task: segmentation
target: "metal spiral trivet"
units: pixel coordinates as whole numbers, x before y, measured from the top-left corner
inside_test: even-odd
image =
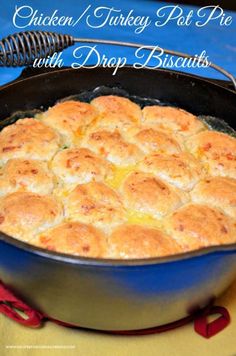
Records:
[[[69,47],[74,45],[76,42],[85,43],[91,43],[115,45],[138,48],[143,47],[148,50],[152,50],[156,46],[149,46],[142,44],[109,40],[105,40],[85,38],[75,38],[69,35],[42,31],[27,31],[18,33],[8,36],[0,41],[0,67],[10,67],[25,66],[33,64],[35,59],[42,59],[52,55],[56,52],[60,52]],[[222,74],[231,80],[236,91],[236,80],[234,76],[219,66],[212,63],[209,66]],[[191,59],[198,58],[200,62],[204,63],[204,60],[191,55],[162,48],[163,52],[171,55]]]

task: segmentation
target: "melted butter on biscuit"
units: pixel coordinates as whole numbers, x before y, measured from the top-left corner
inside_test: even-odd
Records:
[[[121,185],[126,176],[130,173],[136,169],[136,166],[132,166],[122,167],[114,166],[113,172],[113,176],[110,178],[110,177],[106,180],[106,184],[112,188],[114,189],[118,189]]]
[[[133,224],[151,226],[160,227],[161,225],[161,224],[160,220],[153,218],[151,215],[140,212],[135,211],[131,210],[127,210],[127,220],[129,224]]]

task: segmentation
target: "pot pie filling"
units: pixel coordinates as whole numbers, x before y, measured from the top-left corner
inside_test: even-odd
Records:
[[[87,103],[72,100],[62,101],[34,118],[21,119],[3,129],[0,133],[0,231],[33,245],[58,252],[80,256],[119,259],[146,258],[172,255],[198,249],[202,247],[232,243],[236,243],[236,138],[211,129],[195,116],[179,108],[157,105],[145,106],[142,110],[138,105],[127,98],[112,95],[98,97]]]

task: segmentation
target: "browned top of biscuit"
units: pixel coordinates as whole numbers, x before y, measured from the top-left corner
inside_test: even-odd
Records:
[[[121,225],[112,233],[108,240],[108,243],[110,251],[110,256],[113,258],[119,258],[123,259],[134,258],[145,258],[165,256],[175,254],[181,252],[181,247],[171,238],[163,232],[157,229],[138,225]]]
[[[0,230],[8,234],[26,241],[32,239],[35,234],[60,222],[63,216],[63,210],[61,205],[52,195],[41,195],[29,192],[17,192],[8,195],[0,199]]]
[[[138,211],[150,214],[156,217],[160,217],[165,215],[178,208],[187,200],[187,195],[183,192],[177,190],[151,174],[136,171],[129,174],[123,183],[122,189],[122,193],[124,201],[126,205],[129,209]]]
[[[141,160],[144,154],[143,154],[142,150],[138,148],[138,146],[132,143],[126,141],[117,130],[113,132],[111,132],[103,129],[98,131],[92,132],[88,135],[87,139],[83,142],[86,146],[91,148],[95,152],[101,156],[105,158],[116,165],[125,166],[134,164]]]
[[[179,188],[187,191],[191,190],[194,186],[200,179],[204,177],[205,173],[204,169],[200,162],[196,158],[190,154],[186,152],[183,152],[175,154],[163,154],[156,153],[146,156],[144,160],[139,165],[140,169],[148,173],[152,173],[159,178]]]
[[[143,116],[143,122],[147,125],[155,126],[156,127],[158,126],[162,128],[172,130],[170,131],[177,132],[184,136],[190,136],[204,129],[204,125],[201,121],[197,119],[197,117],[186,111],[178,108],[166,106],[161,106],[156,105],[152,106],[147,106],[142,110]]]
[[[122,97],[109,95],[107,96],[101,96],[96,98],[91,101],[91,103],[98,111],[100,115],[99,119],[96,123],[96,126],[106,128],[110,130],[120,129],[125,130],[130,127],[139,124],[141,119],[142,113],[140,107],[129,99]]]
[[[19,120],[14,124],[8,126],[3,129],[0,133],[0,162],[5,163],[8,159],[15,158],[21,158],[34,159],[47,160],[51,158],[60,147],[60,137],[54,130],[35,119],[29,118]]]
[[[51,165],[54,173],[66,184],[80,184],[87,183],[91,181],[101,181],[107,178],[112,175],[113,171],[113,167],[111,163],[95,154],[90,150],[86,148],[72,148],[60,151],[55,155]]]
[[[224,177],[209,177],[199,182],[191,192],[191,197],[193,201],[197,203],[211,205],[222,210],[236,220],[236,180],[232,178]]]
[[[48,168],[46,162],[21,158],[17,159],[10,159],[0,170],[0,196],[8,194],[17,191],[30,191],[35,193],[44,194],[49,194],[53,192],[54,186],[55,178]]]
[[[219,210],[206,205],[190,204],[181,208],[166,219],[165,226],[167,233],[175,239],[183,248],[186,251],[208,246],[236,242],[236,225],[234,220],[227,216]]]
[[[125,214],[121,199],[117,193],[102,182],[90,182],[90,183],[79,185],[73,189],[65,199],[66,216],[73,220],[77,220],[86,223],[90,223],[103,229],[104,230],[109,230],[113,226],[123,222],[125,219]]]
[[[208,169],[209,175],[213,175],[228,176],[236,179],[236,139],[233,137],[228,135],[221,132],[213,131],[204,131],[192,137],[187,142],[187,146],[190,151],[201,161],[206,162]]]
[[[180,142],[178,142],[170,132],[163,131],[151,128],[144,128],[137,132],[133,139],[134,143],[135,143],[146,153],[158,152],[161,153],[177,153],[181,152],[181,146]]]
[[[35,245],[55,251],[65,253],[83,256],[88,257],[102,257],[106,256],[106,238],[104,234],[93,226],[80,223],[81,222],[65,222],[55,227],[45,231],[34,240],[32,241]]]
[[[77,141],[79,141],[84,128],[86,127],[96,119],[98,114],[95,108],[91,105],[87,103],[78,101],[69,100],[69,101],[60,102],[47,110],[42,116],[42,120],[49,126],[53,128],[59,132],[63,136],[65,144],[70,145]]]

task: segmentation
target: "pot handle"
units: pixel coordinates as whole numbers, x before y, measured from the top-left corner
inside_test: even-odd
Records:
[[[39,312],[33,309],[20,299],[15,296],[0,280],[0,312],[6,316],[12,319],[16,322],[25,326],[31,327],[35,328],[41,326],[44,316]],[[22,315],[22,313],[26,316],[24,318]],[[18,311],[22,312],[21,313],[20,315]]]
[[[121,331],[102,331],[105,333],[117,335],[135,336],[140,335],[145,335],[165,332],[182,326],[194,320],[194,328],[195,332],[207,339],[217,334],[228,326],[230,322],[230,316],[226,308],[218,306],[215,306],[210,303],[206,308],[196,311],[197,312],[182,319],[165,325],[141,330]],[[18,297],[0,280],[0,313],[1,313],[18,323],[28,327],[32,327],[36,328],[42,326],[43,321],[49,320],[60,325],[68,327],[75,327],[80,328],[80,326],[63,322],[55,319],[43,314],[29,306]],[[218,315],[218,318],[210,322],[208,320],[209,315],[213,316]],[[22,317],[17,311],[18,310],[24,313],[27,318]]]

